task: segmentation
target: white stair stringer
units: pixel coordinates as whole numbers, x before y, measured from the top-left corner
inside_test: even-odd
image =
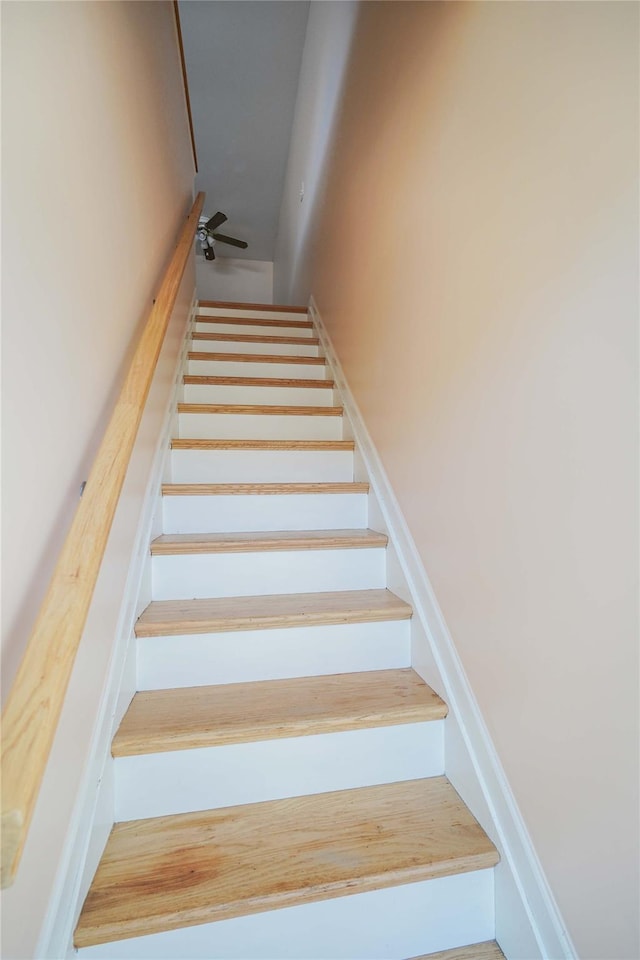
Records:
[[[411,608],[388,591],[385,543],[369,544],[367,484],[354,484],[354,450],[344,440],[342,412],[320,413],[340,402],[336,390],[317,385],[329,376],[325,363],[294,362],[319,356],[317,344],[284,344],[268,338],[313,340],[318,334],[300,311],[202,307],[191,350],[162,499],[162,536],[155,542],[149,565],[152,603],[137,623],[137,690],[156,697],[162,690],[186,703],[190,690],[216,704],[223,688],[239,684],[251,700],[254,684],[325,677],[329,688],[342,675],[373,679],[377,671],[411,671]],[[484,831],[453,816],[451,836],[434,836],[433,864],[423,850],[431,835],[402,834],[404,806],[396,803],[389,841],[384,821],[363,815],[363,838],[340,850],[318,847],[313,885],[278,900],[278,883],[255,900],[239,900],[208,923],[207,898],[195,912],[188,906],[191,886],[209,882],[196,858],[179,865],[175,849],[163,867],[148,874],[153,881],[128,880],[122,855],[108,844],[76,931],[79,958],[111,960],[386,960],[400,960],[494,939],[494,856],[486,834],[475,851],[467,838]],[[248,735],[245,740],[212,742],[205,727],[193,741],[167,738],[159,747],[156,728],[113,759],[116,822],[134,831],[114,830],[114,837],[154,836],[177,828],[180,817],[222,816],[222,824],[265,815],[261,835],[270,835],[269,818],[278,805],[344,797],[345,824],[367,791],[440,782],[461,803],[444,777],[445,719],[358,715],[333,728],[316,728],[314,699],[302,704],[304,730],[267,726],[265,736]],[[358,843],[363,843],[363,863],[379,842],[391,858],[378,874],[359,873]],[[216,835],[214,828],[206,831],[209,862],[218,875]],[[222,842],[219,851],[221,879],[235,870]],[[188,410],[185,404],[240,405],[243,410]],[[330,876],[353,862],[355,877],[331,884]],[[230,550],[211,540],[221,534],[239,534]],[[310,412],[247,410],[251,407],[310,407]],[[107,918],[102,933],[99,918],[104,888]],[[163,894],[163,881],[170,875],[181,882]],[[413,870],[412,849],[419,840],[423,848]],[[240,839],[242,850],[254,849],[250,833]],[[268,533],[292,538],[295,548],[284,545]],[[121,923],[114,913],[114,899],[123,903]],[[246,549],[239,535],[256,535]],[[268,441],[255,449],[241,444],[248,441]],[[342,809],[338,804],[334,822],[341,828]],[[256,853],[256,870],[269,872]],[[288,597],[300,599],[287,614]],[[166,896],[166,921],[158,904]],[[215,612],[234,608],[231,619]],[[310,843],[306,828],[299,846]],[[268,620],[276,606],[284,612]]]

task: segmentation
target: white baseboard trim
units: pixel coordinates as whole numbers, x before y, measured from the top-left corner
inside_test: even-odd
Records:
[[[325,355],[358,450],[408,588],[416,617],[427,639],[455,725],[451,740],[451,752],[455,754],[454,762],[446,767],[450,779],[494,841],[501,853],[502,863],[496,878],[496,923],[497,937],[508,960],[577,960],[577,953],[565,926],[457,652],[414,541],[373,442],[347,382],[340,363],[315,301],[310,297],[309,311],[320,338],[321,352]],[[510,920],[517,908],[519,925]],[[456,736],[460,745],[455,749]]]
[[[181,333],[182,345],[179,352],[145,491],[140,504],[140,512],[115,631],[111,658],[101,701],[97,710],[94,730],[47,913],[40,933],[36,955],[43,960],[60,960],[73,957],[73,933],[82,904],[113,824],[114,803],[111,740],[135,690],[135,652],[133,630],[136,619],[150,598],[145,598],[145,575],[150,542],[157,519],[160,491],[178,401],[182,398],[182,376],[189,344],[187,335],[194,325],[198,302],[194,293],[186,322]],[[90,632],[91,609],[84,633]]]

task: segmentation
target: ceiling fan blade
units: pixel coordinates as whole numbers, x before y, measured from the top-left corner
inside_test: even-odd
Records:
[[[215,256],[213,248],[207,245],[204,248],[204,255],[206,260],[211,261],[215,260]]]
[[[244,249],[248,248],[248,244],[245,242],[232,237],[217,233],[213,233],[214,238],[220,242],[228,244]]]
[[[219,211],[218,211],[207,221],[206,226],[206,230],[213,231],[228,219],[226,215]]]

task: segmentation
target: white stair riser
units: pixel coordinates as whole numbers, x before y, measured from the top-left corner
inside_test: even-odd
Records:
[[[234,532],[363,528],[367,527],[368,499],[367,494],[295,494],[291,495],[251,495],[167,496],[163,497],[163,529],[165,533]]]
[[[353,451],[307,451],[199,450],[173,450],[171,456],[171,469],[172,479],[174,483],[279,482],[349,482],[353,480]]]
[[[266,378],[307,379],[327,379],[327,367],[323,364],[299,364],[287,362],[263,362],[198,359],[189,359],[187,374],[194,375]]]
[[[381,589],[386,586],[386,551],[384,547],[373,548],[273,551],[188,555],[156,556],[152,557],[152,598],[156,600],[250,596],[266,594],[326,592],[344,590]]]
[[[82,960],[242,960],[395,960],[401,960],[454,947],[494,939],[494,870],[486,869],[296,906],[83,949],[76,954]]]
[[[298,387],[282,387],[209,384],[184,384],[184,401],[190,403],[257,404],[261,405],[334,406],[334,391],[326,388]]]
[[[249,335],[306,338],[311,338],[316,336],[314,329],[310,327],[297,327],[267,326],[259,324],[240,324],[232,322],[226,323],[221,322],[215,323],[204,321],[196,321],[195,332],[217,333]]]
[[[407,667],[411,665],[411,639],[410,620],[307,626],[261,630],[137,638],[137,685],[139,690],[147,690],[280,679]]]
[[[133,820],[264,801],[440,775],[444,772],[443,720],[192,749],[119,758],[115,760],[116,821]]]
[[[178,435],[182,438],[217,439],[304,439],[337,440],[342,439],[343,427],[342,417],[338,416],[271,415],[267,414],[255,415],[245,414],[181,413],[178,418]]]
[[[229,353],[233,354],[244,353],[265,355],[298,356],[315,357],[319,356],[319,347],[315,344],[304,345],[298,344],[277,343],[254,341],[238,341],[216,340],[193,338],[191,342],[190,350],[217,353]]]
[[[280,311],[268,310],[257,308],[253,309],[199,306],[197,311],[198,315],[218,317],[226,317],[246,319],[265,319],[269,320],[278,319],[282,319],[299,322],[300,321],[308,321],[308,315],[304,313],[285,310]]]

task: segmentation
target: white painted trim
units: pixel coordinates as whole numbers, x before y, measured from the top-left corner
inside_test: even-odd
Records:
[[[175,417],[176,404],[181,397],[182,377],[188,346],[187,332],[191,332],[197,311],[197,301],[194,292],[173,377],[173,386],[168,399],[143,500],[116,630],[108,677],[105,683],[102,701],[98,708],[94,732],[48,909],[40,934],[36,956],[42,960],[58,960],[73,956],[72,937],[81,906],[103,850],[114,819],[113,774],[110,746],[115,730],[135,690],[135,641],[133,635],[134,623],[148,600],[140,601],[145,589],[144,578],[152,531],[157,521],[163,472],[169,455],[169,442]]]
[[[501,888],[506,883],[504,897],[510,901],[510,909],[519,901],[522,916],[531,927],[519,940],[518,933],[506,933],[501,945],[507,957],[545,958],[556,960],[576,960],[577,953],[565,926],[472,690],[415,544],[383,466],[349,386],[316,304],[311,296],[308,310],[318,332],[329,370],[355,439],[359,457],[365,468],[409,591],[414,610],[428,640],[431,653],[441,677],[445,698],[454,717],[466,750],[467,763],[461,756],[455,773],[446,768],[450,778],[499,848],[505,867],[496,889],[496,914],[499,919]],[[482,810],[475,807],[470,795],[479,788],[491,820],[488,824]],[[539,951],[536,956],[530,951],[533,937]]]

